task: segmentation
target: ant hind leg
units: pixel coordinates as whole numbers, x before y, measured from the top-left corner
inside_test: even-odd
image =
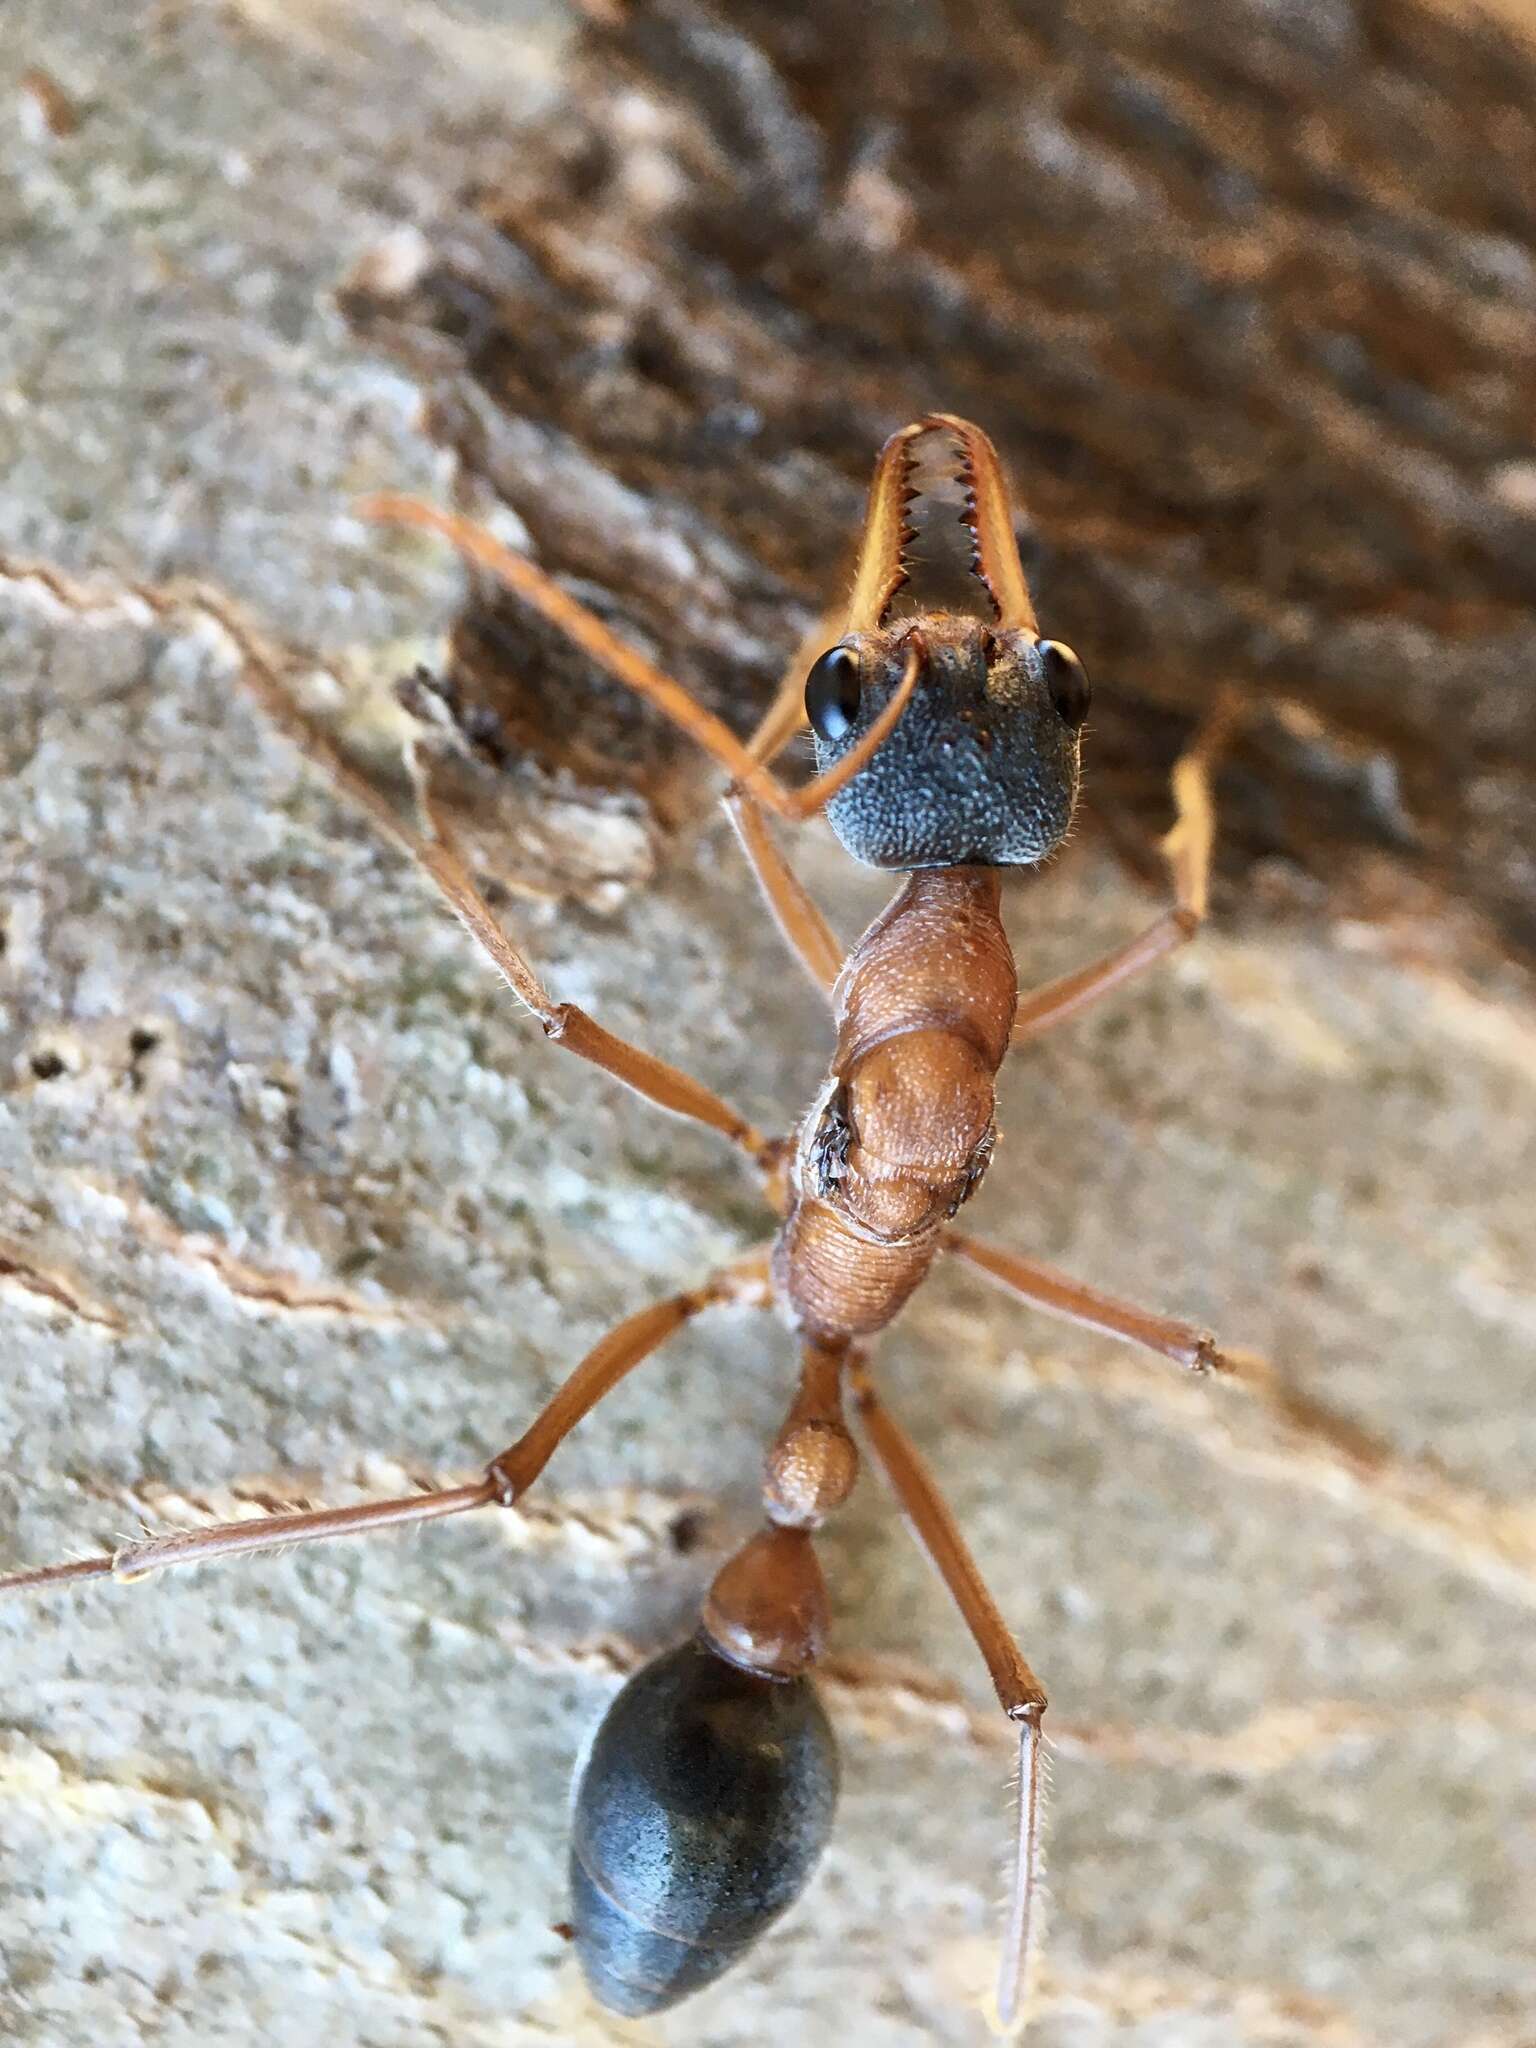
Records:
[[[141,1539],[101,1556],[28,1569],[0,1576],[0,1594],[43,1590],[82,1579],[103,1578],[126,1583],[172,1567],[372,1531],[379,1528],[446,1517],[494,1505],[513,1506],[578,1422],[673,1333],[708,1308],[727,1303],[766,1308],[770,1303],[769,1253],[760,1251],[715,1272],[699,1287],[642,1309],[616,1326],[588,1353],[520,1438],[489,1462],[483,1479],[462,1486],[346,1506],[267,1514]]]
[[[1001,1707],[1020,1732],[1017,1846],[1010,1906],[996,1992],[998,2019],[1009,2032],[1019,2026],[1043,1910],[1042,1852],[1043,1760],[1041,1722],[1048,1700],[984,1583],[971,1551],[914,1444],[878,1397],[864,1364],[856,1363],[850,1375],[851,1391],[868,1442],[914,1535],[942,1577],[986,1663]]]

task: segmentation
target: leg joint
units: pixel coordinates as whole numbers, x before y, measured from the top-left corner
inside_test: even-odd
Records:
[[[486,1477],[493,1490],[492,1500],[494,1504],[507,1508],[515,1507],[523,1490],[505,1464],[505,1454],[489,1463],[486,1469]]]

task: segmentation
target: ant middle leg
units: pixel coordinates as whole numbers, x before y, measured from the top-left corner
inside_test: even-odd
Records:
[[[1055,1317],[1154,1352],[1196,1372],[1232,1372],[1233,1364],[1217,1347],[1213,1335],[1195,1325],[1148,1310],[1081,1283],[1047,1265],[955,1231],[944,1232],[943,1248],[971,1263],[1026,1304]]]
[[[1280,1468],[1302,1483],[1374,1489],[1390,1512],[1402,1512],[1406,1523],[1434,1541],[1434,1531],[1468,1526],[1465,1507],[1443,1500],[1443,1475],[1398,1455],[1386,1441],[1292,1383],[1272,1363],[1247,1350],[1220,1351],[1209,1333],[1194,1325],[1141,1308],[1077,1282],[1051,1268],[959,1233],[947,1232],[943,1247],[969,1262],[1030,1307],[1170,1359],[1196,1373],[1217,1372],[1225,1385],[1239,1389],[1276,1424],[1284,1448],[1276,1453]]]
[[[141,1539],[104,1555],[0,1575],[0,1593],[33,1591],[92,1577],[130,1583],[159,1570],[454,1515],[496,1505],[514,1506],[573,1428],[632,1371],[679,1329],[710,1307],[728,1303],[766,1308],[772,1301],[768,1251],[761,1250],[714,1272],[701,1286],[651,1305],[625,1319],[598,1342],[555,1393],[524,1434],[488,1463],[484,1478],[458,1487],[338,1507],[269,1514]]]

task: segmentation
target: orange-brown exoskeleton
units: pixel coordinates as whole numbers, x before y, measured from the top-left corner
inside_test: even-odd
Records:
[[[834,1743],[809,1677],[828,1640],[828,1608],[814,1534],[851,1494],[859,1463],[844,1404],[957,1603],[1021,1742],[1016,1872],[998,2003],[1004,2020],[1015,2012],[1039,1913],[1041,1721],[1046,1704],[918,1453],[875,1391],[867,1351],[942,1253],[972,1262],[1032,1305],[1204,1370],[1223,1363],[1209,1336],[955,1231],[952,1221],[984,1175],[994,1142],[995,1076],[1010,1046],[1075,1013],[1190,938],[1203,917],[1212,820],[1206,773],[1214,725],[1174,769],[1176,822],[1166,841],[1176,903],[1123,948],[1021,999],[1000,908],[1001,870],[1042,861],[1061,843],[1073,816],[1089,687],[1075,654],[1039,633],[992,444],[966,421],[934,414],[893,435],[880,457],[843,630],[789,684],[748,746],[539,570],[468,523],[410,499],[373,500],[370,515],[439,530],[705,747],[732,777],[726,804],[779,929],[829,1000],[836,1037],[827,1077],[793,1139],[767,1139],[709,1089],[551,997],[486,904],[441,820],[411,850],[548,1037],[670,1111],[702,1121],[747,1152],[780,1219],[773,1244],[621,1323],[583,1360],[528,1429],[472,1485],[390,1501],[283,1514],[130,1543],[112,1555],[21,1572],[0,1583],[12,1591],[102,1575],[128,1581],[177,1564],[519,1502],[571,1427],[673,1332],[717,1302],[775,1308],[800,1348],[799,1385],[765,1464],[763,1527],[720,1569],[703,1602],[698,1633],[632,1677],[603,1718],[577,1788],[570,1859],[576,1944],[593,1993],[620,2013],[654,2013],[719,1975],[803,1889],[829,1834],[838,1778]],[[821,810],[855,859],[906,875],[894,899],[846,957],[769,832],[765,807],[793,821]],[[918,454],[936,443],[955,455],[976,609],[913,607],[908,585]],[[804,721],[814,733],[818,774],[794,790],[769,765]]]

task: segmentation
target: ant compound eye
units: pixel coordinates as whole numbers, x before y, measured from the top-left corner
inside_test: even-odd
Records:
[[[852,649],[842,646],[834,646],[818,658],[808,672],[805,689],[805,707],[807,718],[819,738],[827,743],[835,743],[850,730],[858,712],[860,701],[859,659]]]
[[[1065,725],[1074,731],[1084,723],[1091,704],[1091,688],[1083,666],[1077,655],[1065,644],[1047,640],[1040,643],[1039,650],[1044,666],[1045,678],[1054,708]]]

